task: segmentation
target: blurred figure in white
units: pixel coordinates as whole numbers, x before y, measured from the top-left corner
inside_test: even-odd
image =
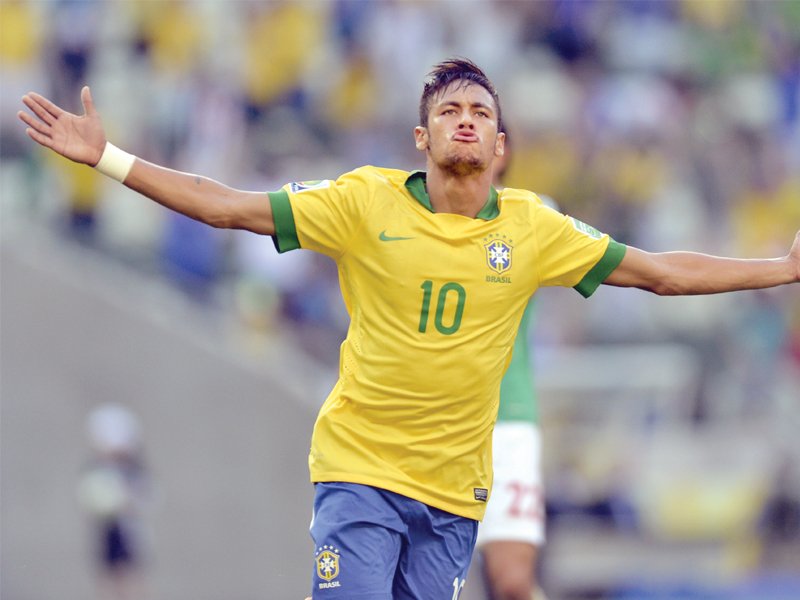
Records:
[[[97,572],[98,595],[101,600],[141,600],[145,597],[143,531],[144,508],[148,498],[149,476],[143,460],[140,420],[129,410],[118,404],[103,404],[92,410],[87,417],[87,430],[92,454],[80,477],[78,494],[81,505],[91,519],[94,559]]]

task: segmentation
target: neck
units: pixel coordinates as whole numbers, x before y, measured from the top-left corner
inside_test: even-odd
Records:
[[[476,217],[486,203],[491,188],[492,172],[488,169],[478,173],[467,175],[457,175],[449,173],[428,162],[426,179],[427,190],[434,212],[457,214],[472,218]]]

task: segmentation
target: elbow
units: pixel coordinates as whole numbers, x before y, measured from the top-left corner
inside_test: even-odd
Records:
[[[669,296],[679,296],[686,295],[687,291],[676,282],[668,279],[659,279],[652,282],[647,286],[644,289],[653,293],[656,295],[664,297]]]
[[[219,229],[230,229],[238,227],[241,217],[237,212],[235,198],[232,197],[229,189],[202,178],[197,178],[197,186],[191,190],[186,202],[187,210],[185,214],[206,225]]]
[[[673,296],[680,295],[684,293],[678,281],[662,270],[654,270],[651,272],[624,278],[608,279],[607,283],[624,287],[631,287],[646,291],[659,296]]]
[[[237,217],[230,204],[226,202],[216,203],[217,202],[204,205],[204,210],[198,215],[197,220],[205,224],[218,229],[230,229],[237,228],[238,224]]]
[[[670,286],[661,284],[662,283],[657,283],[647,287],[645,289],[650,292],[658,296],[670,296],[679,295]]]
[[[203,216],[200,220],[205,224],[218,229],[230,229],[235,227],[235,226],[231,217],[223,212],[212,212]]]

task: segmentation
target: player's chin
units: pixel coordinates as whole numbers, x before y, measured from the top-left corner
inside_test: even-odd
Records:
[[[485,171],[488,167],[488,163],[478,156],[470,152],[462,152],[460,153],[454,153],[445,158],[440,165],[445,171],[455,175],[464,176],[475,174]]]

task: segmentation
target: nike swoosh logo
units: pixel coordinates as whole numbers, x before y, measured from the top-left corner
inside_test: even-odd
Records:
[[[380,233],[379,238],[380,241],[388,242],[389,241],[397,241],[408,240],[415,239],[412,237],[402,237],[388,236],[386,233],[386,229]]]

